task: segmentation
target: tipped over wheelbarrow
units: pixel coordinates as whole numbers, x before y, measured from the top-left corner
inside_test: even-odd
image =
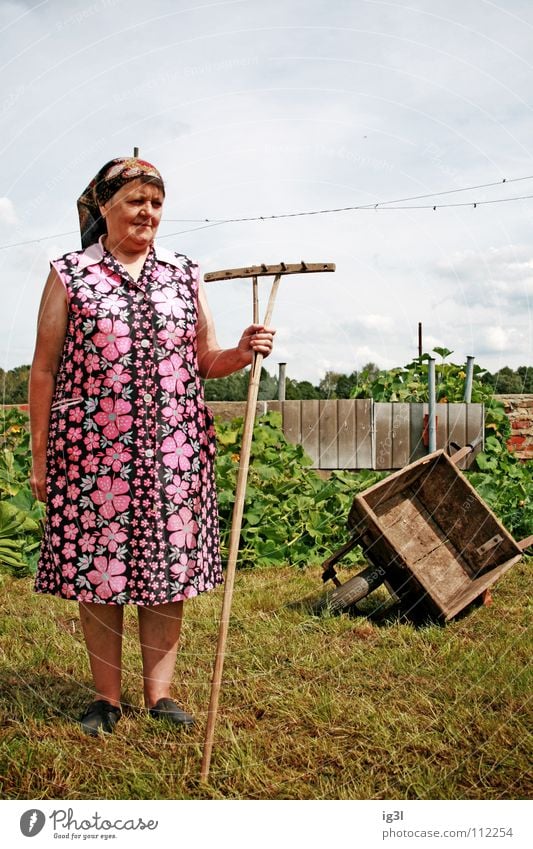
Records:
[[[336,587],[329,597],[329,608],[338,611],[351,607],[383,584],[409,614],[416,610],[446,621],[457,615],[476,599],[482,600],[491,586],[521,558],[525,549],[533,543],[533,535],[519,542],[515,541],[455,465],[475,447],[470,445],[449,456],[441,449],[391,475],[355,497],[348,518],[348,526],[352,535],[348,542],[331,555],[323,564],[323,581],[332,580]],[[341,585],[334,567],[355,545],[360,545],[369,566]]]

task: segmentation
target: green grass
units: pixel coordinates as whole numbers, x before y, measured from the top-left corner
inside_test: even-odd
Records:
[[[522,798],[531,796],[531,747],[529,702],[531,691],[531,640],[526,631],[530,618],[526,595],[528,564],[524,559],[497,584],[492,608],[476,608],[442,628],[435,624],[417,628],[399,620],[393,611],[377,622],[366,616],[314,616],[302,599],[321,591],[320,569],[271,568],[238,573],[209,784],[201,785],[198,778],[222,590],[187,602],[182,646],[175,678],[174,696],[198,717],[198,729],[185,735],[160,726],[142,712],[140,664],[135,610],[127,609],[124,654],[124,701],[129,705],[113,736],[95,739],[83,737],[74,720],[91,696],[91,684],[75,603],[33,594],[31,579],[4,578],[1,585],[2,633],[0,769],[3,799],[36,799],[228,799],[479,799]],[[389,597],[380,589],[364,603],[368,615]],[[354,572],[340,572],[342,581]]]

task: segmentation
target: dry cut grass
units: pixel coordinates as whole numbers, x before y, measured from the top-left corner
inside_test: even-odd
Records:
[[[419,628],[400,620],[394,611],[382,611],[388,595],[380,589],[367,600],[363,616],[314,615],[302,600],[321,591],[320,569],[275,568],[238,573],[218,723],[209,784],[199,784],[199,770],[222,590],[188,602],[174,695],[200,720],[195,732],[181,734],[155,723],[143,711],[135,610],[127,610],[124,658],[124,716],[113,736],[93,740],[81,734],[74,720],[91,696],[90,677],[74,603],[33,594],[31,580],[4,579],[1,587],[2,635],[0,768],[3,798],[12,799],[228,799],[478,799],[523,798],[531,795],[531,742],[530,729],[531,665],[530,611],[524,591],[528,567],[525,560],[499,581],[491,608],[477,608],[443,628],[433,623]]]

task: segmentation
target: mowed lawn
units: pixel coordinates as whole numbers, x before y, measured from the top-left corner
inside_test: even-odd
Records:
[[[32,593],[32,580],[4,578],[0,587],[2,617],[1,722],[0,763],[3,799],[177,799],[181,798],[288,799],[520,799],[531,796],[531,639],[527,631],[532,616],[527,594],[532,559],[518,564],[495,586],[493,607],[478,607],[444,627],[434,624],[416,627],[399,619],[396,611],[384,609],[389,597],[382,589],[367,599],[363,616],[314,615],[305,599],[321,592],[320,569],[274,568],[238,572],[209,784],[199,784],[199,773],[222,590],[188,601],[174,694],[199,720],[193,733],[179,733],[150,719],[141,709],[142,694],[135,610],[127,609],[124,654],[124,715],[114,736],[92,739],[81,734],[74,720],[91,697],[88,666],[77,617],[77,604]],[[339,572],[342,580],[354,573],[354,567]]]

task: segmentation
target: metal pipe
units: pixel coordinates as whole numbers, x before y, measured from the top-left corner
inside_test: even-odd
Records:
[[[422,349],[422,322],[418,322],[418,357],[421,358],[423,350]]]
[[[278,401],[286,401],[286,363],[279,363],[278,384]]]
[[[428,362],[428,443],[429,453],[436,451],[436,387],[435,364],[435,358],[430,358]]]
[[[464,402],[468,404],[472,403],[471,402],[472,388],[473,379],[474,361],[474,356],[467,356],[466,369],[466,373],[464,391]]]

